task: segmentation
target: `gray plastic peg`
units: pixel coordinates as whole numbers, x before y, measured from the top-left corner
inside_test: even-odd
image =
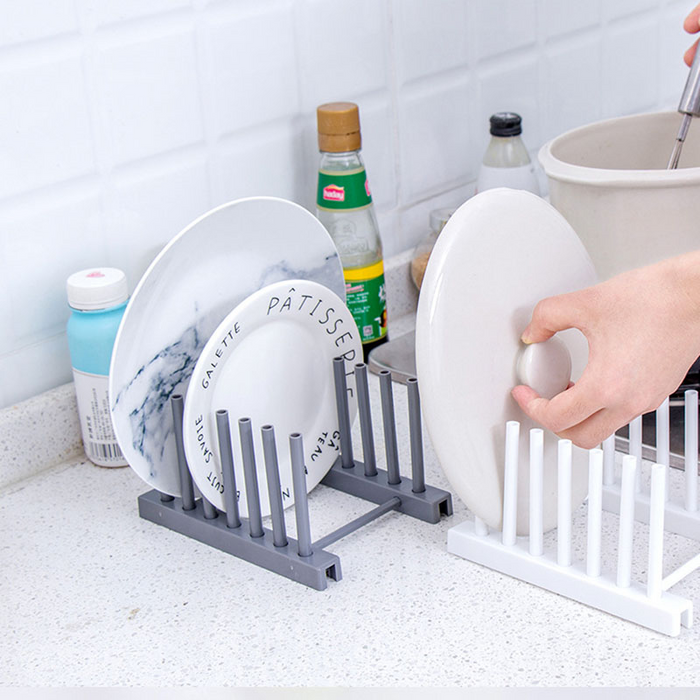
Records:
[[[171,399],[171,406],[172,410],[177,459],[179,472],[182,498],[182,506],[184,510],[191,510],[195,509],[194,489],[191,475],[187,463],[184,450],[183,433],[183,411],[184,403],[183,396],[179,394],[174,394]]]
[[[341,461],[343,468],[350,468],[354,467],[354,462],[352,442],[351,438],[347,390],[347,386],[345,374],[345,360],[341,357],[336,357],[333,361],[333,365],[335,389],[337,411],[339,424],[340,440]]]
[[[295,506],[295,514],[297,527],[298,553],[300,557],[307,557],[313,554],[310,526],[303,448],[303,440],[301,434],[295,432],[289,436]]]
[[[218,441],[224,489],[224,498],[227,527],[232,528],[238,528],[241,524],[238,505],[237,491],[234,468],[228,411],[224,409],[216,410],[216,418]]]
[[[251,419],[246,417],[238,420],[244,471],[250,536],[254,538],[262,537],[264,533],[262,522],[256,464],[254,452]]]
[[[410,438],[412,473],[412,491],[415,493],[423,493],[425,490],[425,481],[421,417],[420,401],[417,378],[411,376],[407,381]]]
[[[389,370],[382,370],[379,374],[382,411],[388,478],[388,484],[393,485],[401,483],[401,479],[399,471],[397,439],[396,432],[391,373]]]
[[[283,512],[283,506],[274,428],[270,425],[266,425],[261,428],[262,436],[264,457],[273,529],[273,542],[276,547],[285,547],[288,543]]]
[[[218,517],[218,512],[214,506],[202,495],[202,505],[205,519],[212,520]]]
[[[358,408],[360,423],[363,452],[364,470],[365,477],[373,477],[377,475],[375,447],[374,442],[368,384],[367,367],[366,363],[357,363],[354,370],[357,394]]]

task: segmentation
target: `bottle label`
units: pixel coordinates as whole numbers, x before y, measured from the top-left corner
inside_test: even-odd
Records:
[[[386,297],[383,264],[383,260],[366,267],[343,270],[346,284],[346,303],[354,318],[363,343],[370,343],[384,338],[387,333]]]
[[[343,210],[360,209],[368,206],[372,203],[372,199],[364,167],[354,170],[335,172],[320,170],[318,180],[317,205],[320,209],[333,210]]]
[[[124,466],[128,464],[123,455],[116,440],[113,428],[109,404],[107,376],[87,373],[72,368],[76,392],[81,431],[86,455],[91,461],[101,466]]]

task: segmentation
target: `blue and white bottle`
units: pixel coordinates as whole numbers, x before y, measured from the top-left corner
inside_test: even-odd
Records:
[[[128,299],[128,292],[125,274],[116,268],[94,268],[75,273],[68,278],[67,285],[68,302],[73,311],[67,325],[67,333],[82,435],[86,456],[98,466],[114,467],[127,465],[116,439],[111,418],[108,390],[108,380],[111,357],[116,336]]]

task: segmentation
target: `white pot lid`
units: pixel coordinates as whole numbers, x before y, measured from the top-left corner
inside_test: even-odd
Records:
[[[583,334],[574,329],[557,334],[556,339],[526,352],[519,336],[530,321],[533,307],[541,299],[596,284],[596,271],[581,241],[563,216],[541,198],[524,191],[501,188],[483,192],[463,204],[446,224],[432,252],[420,294],[416,331],[416,357],[425,423],[441,465],[456,494],[490,527],[500,528],[502,516],[503,470],[506,421],[517,420],[521,425],[518,501],[518,534],[528,533],[529,429],[537,426],[517,405],[509,391],[520,382],[516,369],[532,384],[552,393],[564,388],[570,355],[572,380],[578,379],[587,362],[588,346]],[[545,431],[544,526],[548,530],[556,526],[556,436]],[[572,503],[576,508],[587,494],[586,453],[575,448]],[[555,383],[547,387],[555,373]]]

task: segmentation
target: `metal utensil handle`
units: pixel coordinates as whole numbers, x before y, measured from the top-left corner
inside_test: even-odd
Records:
[[[696,51],[678,108],[678,112],[684,115],[681,123],[667,167],[667,169],[676,169],[678,165],[683,145],[689,129],[693,116],[700,116],[700,47]]]
[[[696,51],[679,105],[678,111],[684,114],[695,116],[700,116],[700,49]]]

